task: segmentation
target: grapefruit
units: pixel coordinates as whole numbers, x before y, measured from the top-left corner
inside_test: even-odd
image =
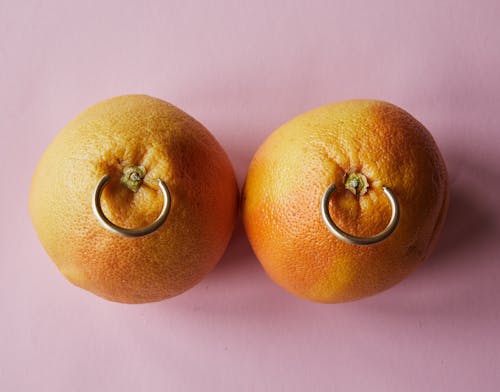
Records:
[[[387,102],[368,100],[351,100],[324,106],[300,115],[282,126],[269,136],[257,151],[250,165],[243,192],[243,220],[248,237],[256,255],[267,273],[275,282],[293,294],[314,301],[328,303],[351,301],[375,294],[396,284],[417,268],[428,256],[437,239],[446,214],[448,202],[448,184],[446,167],[435,141],[427,129],[406,111]],[[336,189],[327,208],[332,219],[341,230],[356,237],[371,237],[384,230],[391,217],[391,206],[383,187],[389,187],[399,202],[399,222],[393,232],[385,240],[369,245],[359,245],[348,243],[332,235],[322,217],[321,203],[326,191],[333,184]]]
[[[157,301],[177,295],[194,286],[213,268],[221,257],[231,236],[237,213],[238,188],[232,167],[224,150],[204,126],[178,108],[162,100],[142,95],[127,95],[106,100],[86,110],[69,123],[54,139],[43,155],[33,176],[29,204],[32,221],[42,244],[63,275],[74,284],[112,301],[134,303]],[[102,228],[92,210],[92,196],[98,182],[106,173],[110,178],[100,197],[102,212],[112,223],[127,229],[144,227],[155,221],[162,209],[163,199],[157,179],[164,181],[171,193],[171,207],[166,222],[151,234],[137,238],[124,238]]]

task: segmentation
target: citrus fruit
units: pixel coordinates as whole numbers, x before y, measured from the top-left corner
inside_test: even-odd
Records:
[[[43,155],[34,173],[29,200],[31,217],[38,236],[47,252],[64,276],[74,284],[112,301],[134,303],[157,301],[179,294],[195,285],[213,268],[221,257],[229,241],[237,215],[238,191],[233,169],[224,150],[204,126],[176,107],[159,99],[141,95],[131,95],[112,98],[87,109],[73,120],[56,136]],[[162,210],[164,199],[159,189],[159,179],[165,183],[171,195],[171,206],[166,220],[158,229],[147,235],[135,238],[124,238],[103,228],[93,212],[92,199],[97,184],[105,174],[110,177],[100,196],[101,211],[110,222],[125,229],[141,228],[154,222]]]
[[[272,133],[259,148],[250,165],[243,192],[243,220],[250,243],[268,275],[282,287],[298,296],[318,302],[331,303],[351,301],[375,294],[392,286],[407,276],[428,256],[442,226],[446,214],[448,199],[448,185],[446,168],[435,141],[425,127],[403,109],[386,102],[370,100],[352,100],[324,106],[298,116]],[[326,210],[335,224],[344,232],[357,237],[371,237],[384,230],[391,218],[392,210],[390,201],[383,188],[388,186],[399,203],[399,221],[393,232],[384,240],[368,245],[351,244],[332,235],[322,215],[321,204],[326,191],[333,184],[336,189],[326,205]]]

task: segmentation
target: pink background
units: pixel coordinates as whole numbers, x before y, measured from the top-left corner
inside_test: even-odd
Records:
[[[498,165],[500,136],[500,3],[496,1],[271,1],[233,2],[18,1],[0,0],[0,117],[2,174],[0,244],[0,391],[17,391],[498,391],[500,381],[500,170]],[[42,249],[31,225],[26,205],[31,175],[44,149],[60,129],[79,112],[99,100],[124,93],[146,93],[173,102],[204,123],[228,151],[241,185],[254,150],[273,129],[297,114],[325,103],[351,98],[376,98],[391,101],[407,109],[430,129],[444,154],[451,178],[451,205],[448,219],[437,250],[423,267],[395,288],[372,298],[343,305],[320,305],[292,297],[270,281],[253,255],[239,223],[224,259],[201,284],[179,297],[158,303],[134,306],[111,303],[76,288],[64,280]]]

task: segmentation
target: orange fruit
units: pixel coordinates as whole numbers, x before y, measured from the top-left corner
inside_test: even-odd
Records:
[[[276,283],[297,296],[318,302],[333,303],[355,300],[380,292],[399,282],[414,270],[429,254],[443,224],[448,204],[448,185],[446,168],[438,148],[431,135],[422,124],[402,109],[385,102],[369,100],[352,100],[324,106],[298,116],[275,131],[260,147],[251,162],[243,192],[243,220],[247,234],[254,251],[267,273]],[[384,230],[391,217],[391,206],[381,187],[387,186],[394,192],[400,204],[400,218],[395,230],[387,239],[372,245],[353,245],[336,238],[328,229],[322,218],[320,206],[323,195],[332,183],[338,188],[329,201],[329,213],[335,223],[345,232],[360,237],[372,236]],[[353,176],[358,179],[352,184]]]
[[[238,188],[232,167],[224,150],[204,126],[176,107],[159,99],[140,95],[129,95],[106,100],[86,110],[69,123],[54,139],[41,158],[33,177],[29,201],[32,220],[38,236],[47,252],[64,276],[74,284],[109,300],[127,303],[138,303],[156,301],[177,295],[194,286],[213,268],[221,257],[231,236],[237,213]],[[171,192],[171,208],[166,221],[158,230],[146,236],[137,238],[123,238],[102,228],[92,211],[92,195],[97,183],[105,173],[111,177],[101,196],[102,211],[110,221],[125,228],[140,228],[154,221],[162,209],[163,199],[157,179],[163,180]],[[140,174],[134,174],[139,183],[134,193],[120,177],[140,167]]]

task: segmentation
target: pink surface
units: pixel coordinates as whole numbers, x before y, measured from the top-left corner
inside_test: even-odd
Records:
[[[2,182],[0,244],[0,391],[498,391],[500,381],[500,171],[498,167],[500,135],[500,3],[496,1],[348,1],[158,2],[0,1],[0,114]],[[201,284],[181,296],[160,303],[133,306],[110,303],[66,283],[42,249],[31,226],[26,204],[31,176],[40,155],[59,129],[80,111],[99,100],[124,93],[146,93],[173,102],[207,125],[229,153],[241,184],[253,152],[273,129],[297,114],[325,103],[354,97],[385,99],[406,108],[431,130],[446,159],[451,179],[451,208],[442,238],[430,260],[407,280],[387,292],[359,302],[332,306],[315,304],[292,297],[270,281],[257,262],[239,225],[223,260]]]

